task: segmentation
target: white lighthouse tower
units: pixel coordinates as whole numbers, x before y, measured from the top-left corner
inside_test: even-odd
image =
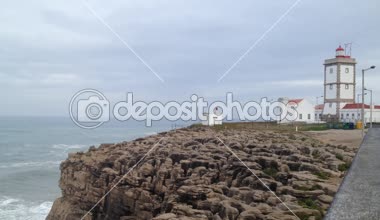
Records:
[[[332,59],[325,60],[324,65],[324,105],[322,114],[325,120],[338,120],[342,117],[340,111],[346,104],[355,102],[355,87],[356,83],[355,78],[356,72],[355,70],[356,62],[354,58],[351,58],[350,54],[346,54],[344,49],[340,45],[336,50],[336,57]]]

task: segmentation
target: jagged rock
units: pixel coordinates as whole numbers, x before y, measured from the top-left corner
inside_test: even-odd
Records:
[[[297,219],[282,203],[279,198],[298,215],[309,219],[321,217],[322,213],[318,210],[301,207],[299,200],[312,199],[321,204],[320,210],[326,211],[338,187],[341,173],[336,171],[336,165],[351,160],[354,154],[350,148],[323,144],[300,133],[292,134],[268,131],[256,131],[251,129],[225,130],[219,131],[206,127],[181,129],[131,141],[114,144],[102,144],[98,148],[92,147],[85,153],[70,153],[68,159],[60,164],[61,176],[59,185],[62,191],[62,197],[56,200],[47,218],[49,220],[62,220],[81,219],[108,191],[112,190],[85,218],[85,220],[118,220],[143,220],[147,219],[164,220],[189,220],[193,219],[224,220]],[[156,144],[155,150],[145,157],[141,164],[135,164]],[[336,153],[344,155],[344,161],[335,158]],[[224,145],[225,143],[240,159],[235,157]],[[219,138],[223,140],[224,144],[220,143]]]

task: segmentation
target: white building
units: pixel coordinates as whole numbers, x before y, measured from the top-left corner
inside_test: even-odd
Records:
[[[278,100],[288,106],[288,108],[292,108],[296,110],[298,114],[297,119],[293,121],[289,121],[285,119],[278,122],[281,123],[288,123],[297,122],[314,123],[315,121],[315,114],[314,105],[307,100],[305,99],[293,99],[281,98]]]
[[[340,45],[336,50],[336,57],[332,59],[325,60],[324,65],[324,104],[322,114],[322,118],[327,119],[338,119],[340,115],[340,111],[346,104],[355,103],[355,96],[356,74],[355,70],[356,60],[347,55],[344,50]]]
[[[211,126],[217,125],[221,125],[222,123],[222,116],[220,115],[218,115],[214,113],[206,113],[204,114],[205,120],[202,120],[202,125]]]
[[[324,64],[325,68],[324,73],[324,104],[322,104],[315,106],[315,117],[317,121],[322,120],[329,121],[330,119],[342,122],[354,122],[361,121],[361,113],[362,103],[355,103],[356,85],[356,60],[344,52],[346,51],[340,46],[336,50],[336,58],[325,60]],[[380,106],[373,105],[372,108],[372,122],[380,122]],[[365,105],[364,123],[368,123],[370,120],[370,115],[371,109],[369,105]]]
[[[352,122],[356,123],[357,121],[361,121],[361,114],[362,104],[360,103],[357,103],[353,104],[346,104],[341,110],[340,121],[345,122]],[[374,105],[372,107],[372,122],[375,123],[379,123],[380,121],[380,106]],[[364,120],[365,124],[370,122],[370,117],[371,111],[370,106],[365,104],[364,107]]]

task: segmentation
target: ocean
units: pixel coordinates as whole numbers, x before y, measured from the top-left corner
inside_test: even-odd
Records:
[[[67,158],[68,152],[85,151],[91,145],[97,146],[102,143],[114,143],[133,139],[154,134],[158,132],[169,130],[174,127],[174,122],[163,121],[155,122],[152,127],[146,127],[144,123],[135,121],[107,123],[101,127],[93,130],[88,130],[76,127],[69,118],[51,117],[0,117],[0,220],[16,220],[23,219],[34,220],[41,220],[45,218],[49,212],[54,200],[61,196],[58,184],[60,173],[59,166],[61,162]],[[186,126],[183,123],[176,126]]]

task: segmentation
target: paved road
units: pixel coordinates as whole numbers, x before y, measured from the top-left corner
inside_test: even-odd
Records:
[[[380,220],[380,128],[371,128],[367,134],[354,160],[348,173],[344,179],[325,218],[327,220]]]

